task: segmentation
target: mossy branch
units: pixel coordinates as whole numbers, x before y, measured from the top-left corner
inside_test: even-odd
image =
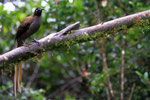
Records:
[[[66,28],[59,32],[51,34],[39,40],[39,44],[37,43],[32,43],[31,45],[19,47],[1,55],[0,56],[0,66],[6,66],[14,64],[20,61],[26,60],[33,57],[38,55],[40,53],[45,52],[51,50],[58,49],[62,47],[67,47],[69,44],[70,46],[74,44],[88,41],[92,40],[99,39],[99,37],[105,36],[105,33],[110,34],[114,34],[120,31],[125,30],[131,27],[143,27],[147,25],[150,25],[150,10],[146,11],[145,11],[127,16],[110,21],[104,23],[89,27],[77,30],[74,30],[70,32],[67,31],[73,30],[72,29],[73,27],[70,28],[70,26]],[[75,27],[76,27],[80,24],[79,23],[80,22],[75,23]],[[70,34],[67,34],[68,33]]]

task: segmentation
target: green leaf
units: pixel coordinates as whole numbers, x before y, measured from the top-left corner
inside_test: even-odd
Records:
[[[143,77],[142,73],[141,73],[138,71],[136,71],[136,73],[139,77]]]

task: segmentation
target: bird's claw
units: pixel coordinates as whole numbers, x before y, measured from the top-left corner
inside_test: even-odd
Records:
[[[40,45],[40,44],[38,40],[37,39],[33,39],[32,42],[38,43],[39,47]]]
[[[59,37],[63,36],[63,34],[58,33],[53,36],[58,36]]]
[[[22,46],[28,47],[28,43],[27,45],[23,40],[23,42]]]

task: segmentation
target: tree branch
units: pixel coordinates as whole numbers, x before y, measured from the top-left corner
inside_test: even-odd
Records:
[[[124,73],[125,75],[125,32],[123,32],[122,37],[122,43],[121,47],[122,45],[121,56],[121,87],[120,100],[124,100],[124,88],[125,78]]]
[[[71,31],[70,34],[66,34],[64,35],[64,31],[62,31],[48,35],[48,36],[43,38],[39,40],[39,44],[37,43],[32,43],[31,45],[25,46],[20,47],[8,52],[4,54],[0,55],[0,66],[6,66],[11,65],[23,60],[26,60],[33,57],[38,55],[39,53],[49,51],[47,50],[52,50],[57,49],[62,47],[66,47],[77,43],[84,42],[97,39],[100,37],[104,36],[106,33],[109,34],[117,33],[118,32],[134,26],[143,27],[150,24],[150,10],[146,11],[145,11],[127,16],[110,21],[103,23],[105,24],[100,24],[93,26],[77,30]],[[63,35],[55,35],[57,34],[63,34]],[[67,32],[66,30],[65,32]]]

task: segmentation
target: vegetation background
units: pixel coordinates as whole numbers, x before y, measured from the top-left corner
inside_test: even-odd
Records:
[[[23,62],[23,77],[22,94],[18,94],[17,98],[22,99],[30,99],[43,100],[49,98],[53,100],[110,100],[114,99],[119,100],[150,100],[150,26],[145,26],[142,28],[136,27],[126,30],[122,32],[118,32],[93,41],[86,42],[62,48],[44,53],[42,59],[40,60],[31,59]],[[0,54],[7,52],[15,48],[15,35],[18,27],[20,23],[26,16],[30,16],[33,12],[36,7],[40,7],[45,9],[42,14],[42,23],[40,28],[38,32],[32,36],[37,39],[39,39],[44,37],[51,33],[59,31],[69,25],[77,21],[81,21],[81,28],[91,26],[131,14],[136,13],[150,9],[150,0],[0,0]],[[0,79],[0,99],[16,99],[13,95],[13,65],[8,68],[1,68]],[[28,42],[30,43],[30,39]]]

